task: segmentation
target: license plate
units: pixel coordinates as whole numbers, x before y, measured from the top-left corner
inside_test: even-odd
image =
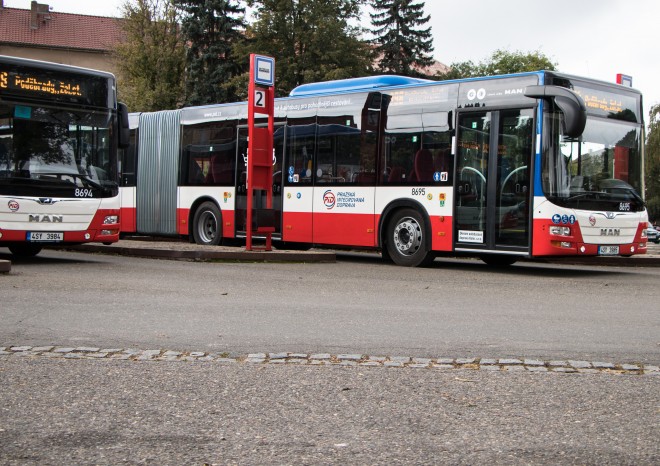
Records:
[[[27,240],[31,242],[59,242],[63,241],[64,237],[63,232],[28,232],[27,236]]]
[[[619,253],[619,246],[599,246],[598,253],[600,255],[618,255]]]

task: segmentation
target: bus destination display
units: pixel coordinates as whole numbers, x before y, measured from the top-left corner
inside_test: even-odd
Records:
[[[0,88],[14,91],[23,92],[27,94],[34,92],[39,94],[62,95],[78,97],[83,97],[82,88],[79,82],[72,81],[54,80],[47,77],[42,78],[28,75],[22,75],[5,71],[0,71]]]
[[[100,107],[107,105],[108,89],[108,82],[106,78],[85,75],[64,73],[48,70],[35,70],[28,67],[0,65],[0,94],[11,95],[18,98],[51,100],[59,102],[70,102],[80,104],[86,104]]]
[[[588,113],[599,116],[614,119],[633,122],[641,121],[638,110],[639,105],[634,94],[628,95],[622,92],[617,93],[604,90],[593,87],[591,88],[575,85],[574,90],[583,100],[587,109]]]

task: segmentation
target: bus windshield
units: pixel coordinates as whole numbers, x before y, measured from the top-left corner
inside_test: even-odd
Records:
[[[542,168],[542,185],[544,193],[551,202],[564,207],[579,209],[617,211],[643,211],[644,203],[640,195],[642,183],[641,142],[641,127],[637,125],[589,115],[583,134],[577,140],[563,136],[561,131],[563,114],[557,111],[546,112],[544,119],[544,150]]]
[[[118,189],[116,171],[111,158],[111,136],[112,114],[108,111],[79,111],[57,108],[1,104],[0,109],[0,194],[33,196],[74,197],[108,197],[117,195]]]

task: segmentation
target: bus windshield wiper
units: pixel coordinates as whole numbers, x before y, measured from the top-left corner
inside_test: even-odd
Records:
[[[596,195],[602,194],[602,193],[594,191],[589,191],[585,192],[581,192],[570,195],[562,199],[566,200],[574,200],[589,197]]]
[[[107,189],[103,185],[92,179],[87,175],[83,174],[66,172],[64,173],[38,172],[32,172],[31,175],[41,176],[46,178],[51,177],[56,178],[61,181],[65,181],[65,177],[70,177],[81,181],[83,185],[97,189],[102,190]]]

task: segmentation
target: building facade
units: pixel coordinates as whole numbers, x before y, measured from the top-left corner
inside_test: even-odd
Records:
[[[121,19],[115,18],[55,12],[49,5],[32,1],[30,10],[4,7],[4,0],[0,0],[0,55],[6,55],[53,62],[106,71],[116,74],[116,68],[113,62],[112,53],[116,45],[121,39]]]

